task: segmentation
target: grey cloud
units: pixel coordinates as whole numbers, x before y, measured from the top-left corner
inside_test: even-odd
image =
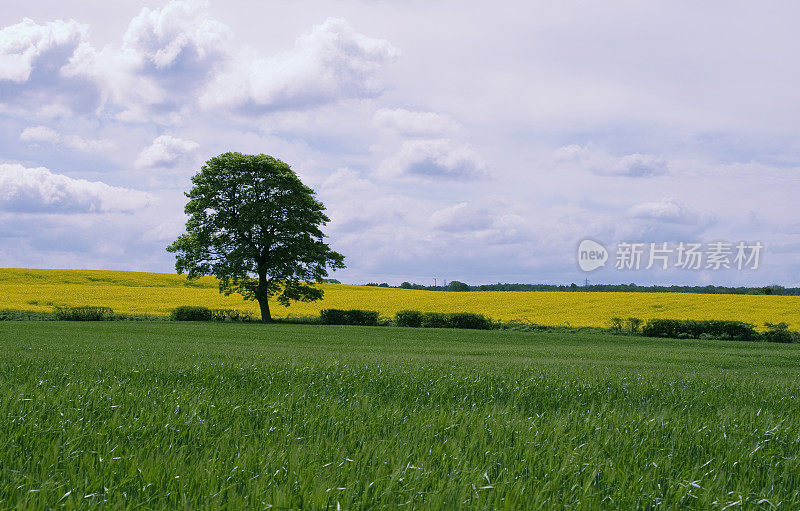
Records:
[[[71,135],[63,134],[45,126],[34,126],[24,129],[20,135],[20,140],[24,142],[35,144],[51,144],[58,145],[79,151],[93,152],[106,151],[111,149],[116,146],[113,141],[106,139],[86,139],[76,135]]]
[[[571,145],[557,149],[555,155],[556,162],[563,164],[569,164],[576,165],[585,170],[594,174],[604,176],[617,176],[639,178],[653,177],[663,175],[668,172],[668,165],[665,160],[654,155],[637,153],[626,155],[621,157],[613,156],[603,151],[590,146]]]
[[[432,112],[418,112],[399,108],[397,109],[380,109],[375,112],[373,122],[378,127],[395,131],[400,135],[422,137],[433,137],[442,136],[458,130],[460,125],[445,115]]]
[[[435,180],[472,179],[485,175],[486,167],[483,161],[472,148],[464,144],[445,139],[435,140],[408,140],[404,142],[399,152],[382,162],[379,169],[380,173],[388,177],[405,177],[429,179]]]
[[[710,213],[690,207],[675,199],[669,198],[664,198],[659,200],[639,203],[635,204],[628,209],[623,218],[619,219],[615,222],[615,236],[620,240],[654,242],[666,242],[693,241],[706,238],[714,235],[709,231],[717,222],[716,218]]]
[[[648,177],[661,175],[667,173],[667,165],[665,161],[650,155],[646,155],[638,154],[627,155],[622,158],[616,168],[612,168],[612,173],[633,177]]]

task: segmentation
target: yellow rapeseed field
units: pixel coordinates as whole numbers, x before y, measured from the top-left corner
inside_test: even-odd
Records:
[[[393,317],[396,311],[407,309],[436,312],[477,312],[498,320],[517,320],[546,325],[607,326],[611,317],[738,320],[756,324],[786,322],[795,330],[800,324],[800,297],[752,295],[715,295],[668,293],[508,292],[502,291],[470,292],[441,292],[331,284],[322,284],[325,294],[324,300],[311,303],[296,303],[287,309],[275,303],[270,306],[274,317],[317,315],[321,308],[363,309],[377,310],[385,317]],[[239,295],[224,296],[218,292],[216,279],[209,277],[190,282],[182,275],[116,271],[70,270],[0,269],[0,309],[51,311],[54,306],[65,305],[77,306],[82,305],[108,306],[120,313],[166,315],[175,307],[181,305],[197,305],[246,311],[258,317],[257,303],[244,301]]]

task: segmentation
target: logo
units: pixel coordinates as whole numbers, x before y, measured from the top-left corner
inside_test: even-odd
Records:
[[[680,242],[676,244],[667,242],[655,243],[621,241],[615,245],[613,268],[617,270],[649,270],[653,269],[668,270],[673,269],[703,271],[744,270],[757,270],[760,266],[761,255],[766,245],[760,242],[739,242],[719,241],[707,243],[697,242]],[[591,239],[584,239],[578,246],[578,264],[581,270],[590,272],[605,266],[610,256],[605,246]]]
[[[604,266],[609,257],[608,252],[604,246],[593,240],[589,239],[585,239],[578,245],[578,262],[580,269],[588,273]]]

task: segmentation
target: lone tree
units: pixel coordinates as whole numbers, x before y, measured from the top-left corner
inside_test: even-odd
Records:
[[[215,275],[219,280],[219,290],[226,295],[238,293],[248,300],[258,300],[263,322],[271,321],[268,299],[277,295],[277,301],[287,307],[291,301],[314,301],[322,298],[324,291],[312,285],[328,276],[327,269],[344,268],[344,256],[330,249],[320,228],[329,221],[322,203],[315,199],[313,190],[304,184],[286,163],[267,155],[247,155],[229,152],[210,159],[192,179],[193,187],[185,194],[189,199],[185,211],[189,218],[186,224],[186,232],[166,249],[176,254],[176,269],[179,274],[186,272],[189,279],[195,279],[203,275]]]

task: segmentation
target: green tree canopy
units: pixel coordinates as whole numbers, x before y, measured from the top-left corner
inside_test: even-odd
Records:
[[[457,291],[461,292],[470,290],[469,285],[459,281],[453,280],[448,284],[447,289],[450,291]]]
[[[185,233],[166,249],[176,254],[176,270],[192,279],[205,275],[215,275],[219,280],[219,289],[223,294],[240,293],[245,299],[258,300],[263,321],[271,321],[268,299],[275,296],[280,304],[288,306],[292,300],[311,301],[321,299],[324,291],[312,285],[328,276],[328,269],[344,268],[344,256],[330,249],[320,228],[329,221],[322,203],[315,199],[314,191],[303,183],[286,163],[267,155],[247,155],[229,152],[210,159],[192,179],[193,187],[185,194],[189,200],[184,210],[189,217]]]

